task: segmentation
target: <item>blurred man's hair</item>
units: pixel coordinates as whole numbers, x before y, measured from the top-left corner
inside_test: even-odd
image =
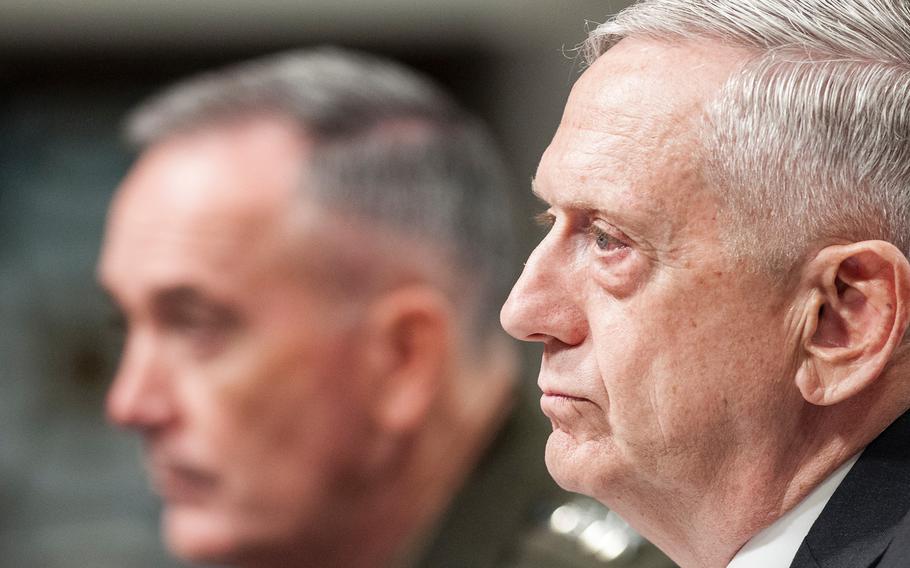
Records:
[[[498,310],[513,281],[511,229],[505,170],[499,153],[485,127],[428,80],[388,60],[335,48],[322,48],[275,55],[200,75],[174,86],[142,105],[127,120],[127,136],[139,150],[178,134],[259,115],[289,120],[314,146],[305,163],[305,190],[322,204],[350,212],[420,242],[439,246],[440,250],[451,251],[450,272],[471,289],[470,316],[474,329],[486,332],[499,331]]]
[[[632,36],[670,42],[709,39],[753,52],[745,65],[728,80],[719,97],[708,106],[704,136],[705,174],[721,200],[732,251],[752,261],[749,265],[772,270],[789,270],[818,244],[842,239],[853,241],[880,239],[893,243],[906,254],[910,253],[910,9],[905,2],[893,0],[839,0],[833,10],[831,0],[644,0],[593,30],[583,48],[590,63],[624,37]]]

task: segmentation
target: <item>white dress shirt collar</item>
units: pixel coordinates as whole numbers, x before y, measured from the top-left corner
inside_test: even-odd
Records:
[[[859,453],[843,464],[818,486],[795,507],[786,513],[771,525],[755,535],[740,549],[726,568],[788,568],[813,524],[831,497],[859,457]]]

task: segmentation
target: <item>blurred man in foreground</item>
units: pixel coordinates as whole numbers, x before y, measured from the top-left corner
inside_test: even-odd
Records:
[[[574,86],[561,124],[539,165],[534,190],[548,205],[549,232],[531,256],[502,313],[503,326],[517,338],[543,342],[542,407],[554,427],[545,452],[550,471],[563,487],[592,495],[615,510],[685,567],[764,566],[903,566],[910,564],[906,537],[910,529],[910,373],[905,336],[910,310],[910,36],[910,11],[905,3],[886,0],[645,0],[594,31],[585,46],[591,66]]]
[[[252,566],[482,566],[525,565],[528,537],[552,509],[545,471],[534,466],[534,422],[512,408],[517,368],[512,342],[499,330],[496,307],[510,284],[510,234],[500,160],[482,127],[431,85],[396,65],[363,55],[317,49],[253,62],[177,85],[139,110],[130,121],[130,136],[143,152],[113,201],[98,276],[127,318],[128,334],[121,364],[107,403],[111,421],[143,434],[150,480],[164,501],[163,528],[169,548],[185,560]],[[555,565],[596,565],[571,554]]]

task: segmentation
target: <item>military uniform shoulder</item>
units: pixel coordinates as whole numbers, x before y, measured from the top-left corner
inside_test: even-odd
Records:
[[[541,511],[536,521],[523,536],[515,557],[502,568],[672,568],[676,565],[650,543],[645,540],[620,517],[593,499],[577,495],[567,495],[565,499],[555,502]]]

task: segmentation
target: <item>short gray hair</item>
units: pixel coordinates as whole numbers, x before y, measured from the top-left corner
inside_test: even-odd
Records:
[[[634,36],[670,42],[705,39],[750,50],[754,55],[728,79],[717,99],[707,105],[704,138],[705,175],[709,183],[719,194],[731,251],[756,262],[750,264],[772,270],[788,270],[814,248],[835,242],[880,239],[893,243],[906,255],[910,254],[910,5],[901,0],[643,0],[592,31],[582,49],[590,63],[625,36]]]
[[[141,149],[180,133],[260,114],[290,120],[314,145],[306,164],[307,191],[321,203],[360,215],[425,244],[436,245],[449,256],[450,272],[471,288],[470,320],[483,332],[499,331],[498,308],[513,282],[513,235],[507,198],[507,178],[500,154],[484,126],[427,79],[391,61],[361,53],[326,47],[275,55],[206,73],[178,84],[149,100],[128,117],[126,133],[131,143]]]

